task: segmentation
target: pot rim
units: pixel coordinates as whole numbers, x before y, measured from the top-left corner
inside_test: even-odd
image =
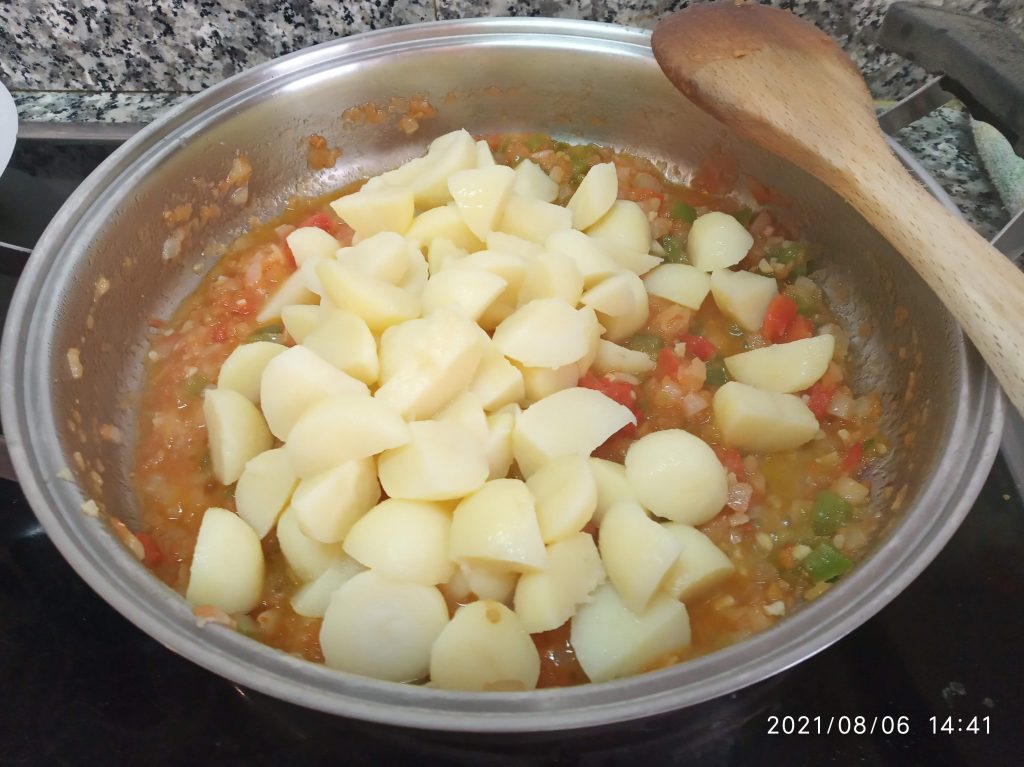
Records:
[[[970,509],[998,452],[1005,406],[997,384],[959,330],[957,350],[963,370],[948,445],[933,473],[941,482],[930,481],[878,549],[833,589],[775,626],[729,648],[659,671],[607,683],[516,693],[466,693],[384,682],[336,671],[281,653],[219,625],[199,629],[185,600],[142,568],[102,521],[86,517],[78,510],[83,496],[77,486],[55,477],[65,461],[48,392],[50,354],[26,354],[45,347],[41,340],[56,299],[45,295],[45,284],[84,251],[63,243],[88,241],[90,209],[114,182],[130,184],[141,166],[202,130],[206,124],[264,91],[311,75],[325,67],[369,61],[396,51],[456,45],[558,46],[652,59],[649,31],[596,22],[570,20],[485,18],[425,23],[370,32],[323,44],[276,59],[239,74],[179,104],[112,154],[72,195],[48,227],[28,262],[11,304],[0,353],[0,405],[10,452],[24,492],[47,534],[79,575],[116,610],[165,646],[223,677],[283,700],[331,713],[381,723],[444,731],[507,732],[575,729],[651,716],[727,694],[778,673],[829,646],[871,617],[903,590],[942,548]],[[948,208],[957,209],[939,187],[900,146],[889,144]]]

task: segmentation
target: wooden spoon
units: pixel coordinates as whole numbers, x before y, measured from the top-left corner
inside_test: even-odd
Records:
[[[856,66],[826,34],[787,11],[732,1],[695,5],[664,18],[654,30],[652,44],[658,63],[675,86],[692,101],[747,140],[781,156],[819,178],[842,196],[905,257],[954,315],[987,362],[1018,410],[1024,413],[1024,274],[964,223],[939,204],[906,171],[887,146],[877,122],[871,96]]]

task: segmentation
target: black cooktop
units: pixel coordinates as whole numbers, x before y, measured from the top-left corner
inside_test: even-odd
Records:
[[[1001,456],[970,515],[943,552],[910,587],[873,619],[821,654],[767,681],[724,698],[661,717],[586,732],[523,736],[476,736],[429,733],[335,718],[280,702],[221,679],[175,655],[130,624],[91,591],[69,567],[43,533],[15,482],[0,483],[0,765],[269,765],[497,765],[790,765],[1024,765],[1024,502]],[[0,179],[0,241],[30,247],[61,202],[110,150],[94,146],[20,142],[10,167]],[[0,265],[0,306],[5,315],[19,256],[6,252]]]

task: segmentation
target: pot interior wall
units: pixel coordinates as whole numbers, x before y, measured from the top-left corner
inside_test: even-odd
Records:
[[[87,494],[132,525],[137,506],[129,479],[135,399],[140,387],[147,317],[165,317],[214,262],[216,252],[251,221],[279,212],[291,196],[323,193],[420,153],[431,138],[461,126],[476,134],[521,130],[547,132],[569,140],[603,142],[664,162],[668,175],[683,178],[716,146],[736,156],[742,171],[776,188],[808,222],[810,236],[823,250],[812,274],[825,288],[852,339],[857,358],[856,393],[877,389],[883,394],[887,431],[896,450],[874,471],[875,503],[889,506],[898,492],[909,505],[930,474],[946,443],[966,364],[960,334],[940,304],[884,240],[835,194],[801,172],[739,141],[686,101],[666,81],[652,60],[628,51],[591,57],[585,50],[526,40],[498,40],[473,52],[471,60],[457,49],[413,48],[399,52],[382,50],[340,67],[326,61],[297,75],[271,70],[249,86],[261,93],[256,103],[237,106],[238,94],[198,125],[164,140],[145,168],[125,175],[94,203],[103,215],[94,230],[79,232],[60,278],[65,297],[54,320],[51,354],[54,407],[69,467],[76,468],[75,452],[82,454],[84,470],[76,471]],[[422,94],[439,112],[410,136],[401,132],[396,113],[378,124],[342,119],[346,109],[370,103],[386,108],[391,98]],[[180,223],[167,223],[163,213],[182,203],[218,203],[222,217],[192,231],[175,259],[161,258],[165,242]],[[216,197],[210,188],[226,176],[235,154],[245,154],[253,166],[247,205],[237,208]],[[307,165],[307,138],[314,132],[344,151],[335,168],[313,172]],[[78,381],[70,375],[65,352],[77,347],[86,374]],[[99,438],[99,427],[115,423],[128,438],[118,443]],[[108,292],[94,301],[93,287],[101,276],[111,283]],[[211,105],[209,95],[186,109],[197,112]],[[73,250],[84,249],[87,256],[76,260]]]

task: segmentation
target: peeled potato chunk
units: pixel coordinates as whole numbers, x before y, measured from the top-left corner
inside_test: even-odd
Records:
[[[712,449],[699,437],[680,429],[668,429],[646,435],[629,446],[625,460],[626,475],[638,502],[658,516],[693,525],[703,524],[719,513],[727,501],[728,486],[727,473]]]
[[[513,441],[515,459],[524,476],[529,477],[552,459],[566,455],[589,455],[613,434],[628,424],[635,424],[635,417],[630,410],[597,391],[579,386],[557,392],[531,405],[517,418]]]
[[[258,341],[240,345],[234,349],[222,365],[217,381],[218,388],[237,391],[252,402],[258,404],[260,400],[260,385],[263,372],[270,360],[285,351],[286,347],[280,344],[264,341]],[[317,312],[317,307],[308,307]]]
[[[582,276],[584,287],[588,289],[619,271],[622,267],[594,240],[584,233],[573,229],[555,231],[545,241],[545,247],[547,251],[564,255],[573,260]]]
[[[742,261],[753,245],[753,237],[736,218],[725,213],[714,211],[699,216],[693,223],[687,239],[687,250],[693,267],[705,272],[728,268]]]
[[[547,175],[540,167],[530,160],[524,160],[515,167],[515,181],[513,189],[514,193],[520,196],[537,199],[549,203],[554,202],[558,195],[558,184]]]
[[[449,422],[457,425],[463,429],[476,441],[483,446],[489,440],[489,433],[486,414],[483,409],[479,399],[473,392],[467,390],[457,396],[441,411],[435,416],[434,420],[442,422]]]
[[[297,516],[293,508],[288,506],[277,521],[276,533],[281,551],[287,563],[296,576],[303,582],[313,581],[332,565],[343,557],[343,551],[340,543],[322,543],[306,535],[299,526]]]
[[[427,247],[427,262],[429,275],[434,275],[446,268],[449,264],[466,256],[468,251],[456,245],[450,240],[444,237],[435,237]]]
[[[555,458],[527,479],[527,486],[534,496],[537,516],[543,540],[547,544],[570,538],[582,529],[592,517],[597,505],[597,491],[595,482],[586,457],[579,455],[569,455]]]
[[[334,237],[319,227],[301,227],[293,231],[286,237],[286,241],[296,263],[299,267],[307,260],[318,258],[333,258],[340,245]]]
[[[350,557],[345,556],[332,564],[315,579],[299,587],[290,599],[291,608],[299,615],[312,618],[322,618],[335,591],[354,576],[367,569]]]
[[[285,330],[297,344],[301,344],[305,338],[319,323],[322,307],[314,305],[291,305],[284,308],[281,313],[281,317]]]
[[[448,186],[455,204],[470,230],[481,240],[485,240],[488,234],[495,228],[501,217],[515,181],[515,172],[509,167],[497,165],[487,167],[479,167],[456,172],[448,177]]]
[[[411,189],[399,187],[388,187],[374,189],[362,189],[355,193],[340,198],[331,203],[331,207],[337,215],[361,237],[369,237],[383,231],[405,232],[414,217],[414,197]]]
[[[380,343],[381,384],[375,394],[376,399],[386,404],[402,416],[411,419],[429,418],[472,382],[482,359],[487,338],[475,323],[450,311],[437,311],[427,317],[407,322],[384,333]]]
[[[694,310],[698,310],[711,289],[711,280],[707,273],[693,266],[684,264],[667,263],[657,267],[645,275],[643,280],[649,294],[660,297]]]
[[[620,278],[628,288],[630,303],[628,309],[620,313],[614,314],[599,312],[597,316],[598,321],[605,329],[604,337],[608,340],[616,342],[629,338],[646,325],[649,315],[649,305],[647,292],[642,280],[634,274],[627,272],[619,272]]]
[[[421,307],[418,297],[406,290],[345,266],[336,261],[325,261],[317,266],[316,272],[323,284],[327,296],[339,308],[352,312],[363,319],[372,332],[378,333],[393,325],[419,316]]]
[[[263,588],[265,566],[261,544],[255,532],[237,515],[225,509],[214,507],[205,510],[199,530],[192,560],[186,598],[193,606],[212,605],[228,613],[245,613],[255,608],[259,603]]]
[[[593,370],[601,375],[616,372],[628,373],[639,376],[654,369],[656,363],[645,353],[627,348],[601,338],[598,344],[597,353],[593,365]]]
[[[279,439],[285,440],[299,417],[312,405],[333,394],[369,394],[365,384],[339,370],[307,348],[301,345],[292,347],[272,359],[264,369],[261,381],[260,400],[263,413],[272,434]]]
[[[584,356],[588,349],[588,338],[586,318],[570,304],[559,298],[547,298],[532,301],[519,308],[497,327],[493,335],[493,343],[505,356],[529,367],[556,368],[576,362]]]
[[[475,167],[479,156],[477,145],[471,135],[463,128],[438,137],[430,145],[427,154],[417,168],[409,183],[414,193],[417,208],[425,209],[444,204],[452,198],[447,182],[450,176],[459,171]]]
[[[636,261],[636,256],[645,256],[649,253],[652,241],[649,222],[646,213],[636,202],[617,199],[598,221],[587,228],[586,233],[600,244],[622,266]]]
[[[285,446],[297,475],[306,478],[337,467],[346,462],[368,457],[407,443],[412,435],[402,417],[381,401],[364,395],[332,395],[311,406],[298,420],[290,432]]]
[[[378,474],[385,492],[392,498],[438,501],[460,498],[480,488],[489,474],[489,466],[481,444],[464,429],[454,423],[435,421],[419,421],[408,424],[410,438],[407,444],[382,453],[378,460]]]
[[[515,307],[519,291],[526,274],[527,262],[523,256],[492,250],[474,252],[466,257],[451,263],[453,269],[478,270],[486,271],[504,279],[508,285],[492,306],[480,319],[480,325],[486,329],[492,329],[497,323],[492,320],[493,312],[500,305],[506,305],[508,309],[498,322]]]
[[[482,316],[489,306],[494,303],[507,287],[507,282],[502,278],[486,271],[474,269],[447,269],[430,276],[421,296],[424,314],[429,314],[440,309],[448,309],[475,322]]]
[[[572,214],[567,208],[534,198],[512,194],[507,202],[503,216],[498,228],[502,231],[533,242],[542,243],[554,232],[571,228],[572,224]]]
[[[343,540],[353,525],[379,501],[381,493],[373,458],[362,458],[348,461],[336,467],[303,479],[296,488],[291,500],[291,506],[299,526],[304,534],[321,543],[337,543]]]
[[[486,244],[489,251],[509,254],[525,259],[540,253],[545,249],[539,244],[501,231],[493,231],[487,235]]]
[[[758,275],[745,271],[733,271],[723,269],[714,271],[711,275],[711,290],[716,304],[724,313],[732,317],[746,330],[755,332],[760,330],[767,309],[772,300],[779,292],[775,278]]]
[[[829,334],[765,347],[726,357],[725,364],[731,377],[736,381],[773,392],[791,393],[808,389],[824,375],[832,359],[835,346],[835,337]]]
[[[576,609],[605,579],[605,572],[592,535],[581,532],[547,547],[548,567],[541,571],[523,574],[517,583],[514,599],[514,608],[524,627],[531,634],[556,629],[571,618]]]
[[[215,478],[224,485],[229,485],[237,481],[248,461],[271,447],[273,443],[272,436],[259,410],[252,402],[239,392],[229,389],[207,389],[204,395],[203,411],[207,429],[212,470]]]
[[[467,563],[460,563],[445,589],[450,598],[462,603],[467,603],[477,599],[497,601],[510,606],[520,574],[509,569],[481,562]]]
[[[491,344],[486,344],[478,367],[469,389],[478,397],[485,411],[493,412],[508,404],[520,402],[525,396],[523,374],[511,363]]]
[[[344,549],[347,554],[373,570],[395,580],[431,586],[446,582],[453,575],[455,566],[448,556],[448,542],[451,523],[451,516],[446,506],[434,503],[390,498],[375,506],[352,527],[344,541]]]
[[[545,568],[547,561],[543,542],[536,516],[533,496],[521,480],[503,478],[489,481],[478,490],[461,501],[453,512],[449,554],[454,561],[482,562],[522,572]]]
[[[357,315],[341,309],[324,309],[316,327],[308,333],[302,343],[326,361],[345,373],[367,384],[375,383],[379,374],[379,365],[376,342],[366,323]]]
[[[590,601],[580,606],[571,623],[570,639],[580,665],[591,681],[596,683],[641,673],[669,654],[687,648],[691,641],[690,623],[686,607],[680,602],[666,595],[656,595],[642,615],[638,615],[628,608],[611,584],[598,587]]]
[[[679,557],[679,546],[669,533],[647,515],[639,505],[629,502],[621,502],[610,509],[603,518],[600,529],[599,546],[602,559],[610,581],[627,606],[638,615],[642,615],[670,569]]]
[[[481,168],[490,167],[496,165],[493,155],[486,140],[479,140],[476,142],[477,152],[477,160],[476,167]]]
[[[605,315],[620,316],[633,312],[637,302],[634,287],[637,276],[625,270],[620,270],[614,274],[583,293],[580,302]]]
[[[525,367],[520,368],[527,402],[535,402],[562,390],[576,386],[580,376],[579,363],[573,363],[553,369],[547,368]]]
[[[525,278],[519,292],[518,299],[521,305],[536,299],[547,298],[560,298],[573,307],[579,302],[583,289],[583,278],[574,261],[568,257],[557,253],[543,253],[529,259]]]
[[[800,397],[794,395],[767,391],[735,381],[729,381],[716,392],[713,399],[713,408],[715,419],[727,444],[742,449],[760,452],[779,452],[797,448],[814,438],[820,428],[817,419]]]
[[[489,466],[488,479],[497,479],[507,476],[513,461],[512,437],[515,421],[515,415],[507,410],[487,415],[486,422],[488,433],[485,443],[485,452]]]
[[[572,212],[572,226],[578,230],[585,230],[607,213],[616,200],[618,192],[618,180],[615,165],[610,162],[592,165],[567,204],[567,208]]]
[[[393,231],[382,231],[362,240],[355,246],[341,249],[336,252],[336,259],[345,266],[396,286],[405,277],[409,266],[409,244],[403,236]]]
[[[595,524],[600,526],[607,511],[613,506],[622,501],[638,502],[626,476],[625,467],[621,464],[595,457],[590,457],[587,462],[594,477],[597,493],[597,504],[592,518]]]
[[[319,296],[307,287],[306,276],[300,269],[290,275],[267,301],[257,316],[257,322],[262,323],[279,318],[284,308],[288,306],[300,304],[314,304],[318,302]]]
[[[540,657],[530,636],[515,613],[499,602],[481,600],[461,607],[436,640],[430,653],[430,679],[434,686],[446,689],[473,691],[524,691],[536,688],[540,672]]]
[[[431,648],[448,622],[448,610],[443,597],[436,587],[396,581],[372,570],[353,576],[334,592],[325,612],[319,638],[326,665],[337,670],[398,682],[409,682],[425,679],[430,667]]]
[[[705,534],[693,527],[678,522],[666,522],[661,525],[671,536],[680,548],[679,557],[669,570],[663,582],[663,590],[669,595],[685,603],[701,596],[735,572],[735,567],[727,555],[712,542]]]
[[[235,499],[238,516],[250,525],[261,540],[275,525],[278,517],[289,501],[298,481],[286,451],[282,448],[276,448],[259,454],[247,462],[238,480],[235,492]]]
[[[431,248],[436,240],[441,239],[447,240],[457,247],[470,253],[478,251],[484,247],[482,242],[472,232],[454,206],[443,206],[424,211],[414,218],[405,235],[408,240],[419,243],[421,248]]]

